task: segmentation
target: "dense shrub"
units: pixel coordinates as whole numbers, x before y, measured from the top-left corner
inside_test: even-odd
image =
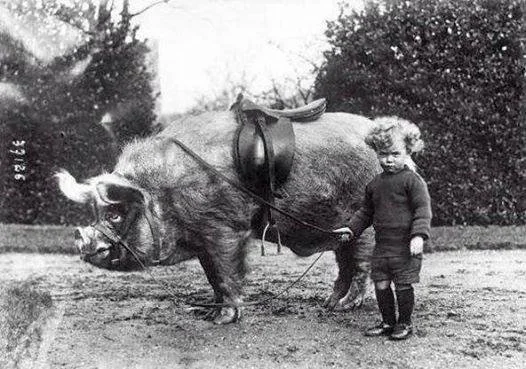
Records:
[[[345,7],[337,19],[328,23],[326,34],[332,48],[325,53],[326,63],[317,77],[316,95],[328,97],[330,110],[358,113],[373,117],[381,115],[397,115],[413,121],[422,129],[427,146],[426,150],[415,159],[428,183],[433,200],[435,224],[509,224],[525,222],[524,209],[520,205],[521,193],[524,189],[524,173],[520,167],[524,144],[521,110],[521,98],[525,75],[521,59],[521,41],[524,37],[523,15],[520,0],[391,0],[370,2],[362,13],[348,12]]]
[[[72,224],[89,221],[90,211],[67,200],[58,192],[53,173],[60,168],[65,168],[78,178],[83,179],[113,168],[118,149],[110,135],[99,123],[103,115],[119,106],[133,106],[135,109],[120,109],[115,135],[120,142],[148,134],[155,119],[151,77],[145,58],[148,48],[145,41],[136,37],[136,29],[129,24],[130,17],[124,10],[118,23],[91,3],[71,2],[71,9],[51,1],[43,3],[31,0],[26,2],[12,3],[14,17],[23,16],[29,11],[35,11],[37,17],[62,17],[69,24],[83,25],[88,20],[92,21],[94,29],[85,33],[85,39],[69,52],[58,56],[49,62],[35,61],[32,55],[17,38],[17,34],[4,30],[0,31],[0,46],[8,51],[0,56],[0,81],[5,91],[7,86],[16,91],[9,96],[0,87],[0,165],[0,222],[35,224]],[[78,75],[70,72],[85,62],[84,68]],[[23,165],[24,169],[17,172],[15,165]],[[47,37],[36,32],[33,38]],[[16,93],[23,97],[14,102]],[[23,147],[15,144],[24,141]]]

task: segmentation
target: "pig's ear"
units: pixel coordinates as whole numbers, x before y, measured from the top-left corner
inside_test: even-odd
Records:
[[[86,184],[78,183],[74,177],[65,170],[61,170],[53,176],[58,180],[58,185],[63,194],[68,198],[78,203],[86,203],[93,198],[92,187]]]
[[[97,191],[100,197],[105,203],[112,204],[117,204],[121,203],[142,205],[145,199],[143,195],[137,188],[120,184],[100,182],[96,186]]]

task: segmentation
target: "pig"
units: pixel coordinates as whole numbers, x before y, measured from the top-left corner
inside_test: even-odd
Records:
[[[76,228],[75,241],[83,260],[101,268],[131,270],[150,265],[171,265],[193,258],[198,259],[213,290],[217,306],[211,307],[212,319],[217,325],[236,322],[241,316],[243,300],[242,284],[245,273],[247,248],[252,239],[262,237],[261,204],[249,195],[236,188],[182,150],[171,138],[177,138],[223,175],[238,181],[233,144],[238,123],[232,110],[183,117],[171,123],[155,135],[130,142],[123,148],[114,170],[79,182],[64,169],[56,174],[60,190],[71,200],[93,206],[97,213],[98,225]],[[360,206],[366,184],[380,171],[376,156],[364,142],[364,137],[375,125],[374,121],[362,116],[337,112],[324,114],[314,122],[293,124],[296,139],[293,163],[288,178],[279,190],[284,196],[275,197],[275,205],[302,220],[326,229],[334,229],[343,226]],[[329,250],[334,251],[338,273],[331,293],[324,303],[328,309],[345,310],[362,305],[367,284],[374,238],[370,230],[349,243],[341,243],[339,236],[307,227],[279,212],[272,212],[280,233],[282,243],[298,256],[306,256]],[[271,241],[275,232],[270,232]]]

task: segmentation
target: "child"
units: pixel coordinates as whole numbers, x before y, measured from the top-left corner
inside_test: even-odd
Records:
[[[413,333],[411,318],[414,305],[414,293],[412,284],[419,282],[419,274],[421,267],[424,241],[429,238],[431,215],[430,199],[425,181],[415,172],[415,165],[410,155],[421,150],[423,146],[418,127],[410,122],[393,117],[386,117],[375,120],[379,124],[368,134],[365,141],[376,153],[383,171],[379,174],[367,185],[363,205],[350,221],[349,226],[333,231],[341,234],[341,240],[346,241],[353,237],[357,237],[372,224],[376,232],[371,277],[375,284],[375,292],[382,319],[380,324],[365,331],[366,336],[388,335],[391,340],[402,340],[407,338]],[[395,314],[395,301],[390,282],[394,282],[398,307],[398,321]]]

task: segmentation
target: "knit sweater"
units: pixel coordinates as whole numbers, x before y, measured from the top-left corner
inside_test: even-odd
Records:
[[[349,227],[357,237],[372,224],[376,232],[375,239],[376,243],[372,257],[405,256],[410,255],[409,244],[412,237],[419,235],[426,239],[430,237],[431,208],[430,197],[424,180],[412,170],[406,168],[401,171],[393,174],[385,172],[379,174],[367,185],[362,206],[354,215],[350,221]]]

